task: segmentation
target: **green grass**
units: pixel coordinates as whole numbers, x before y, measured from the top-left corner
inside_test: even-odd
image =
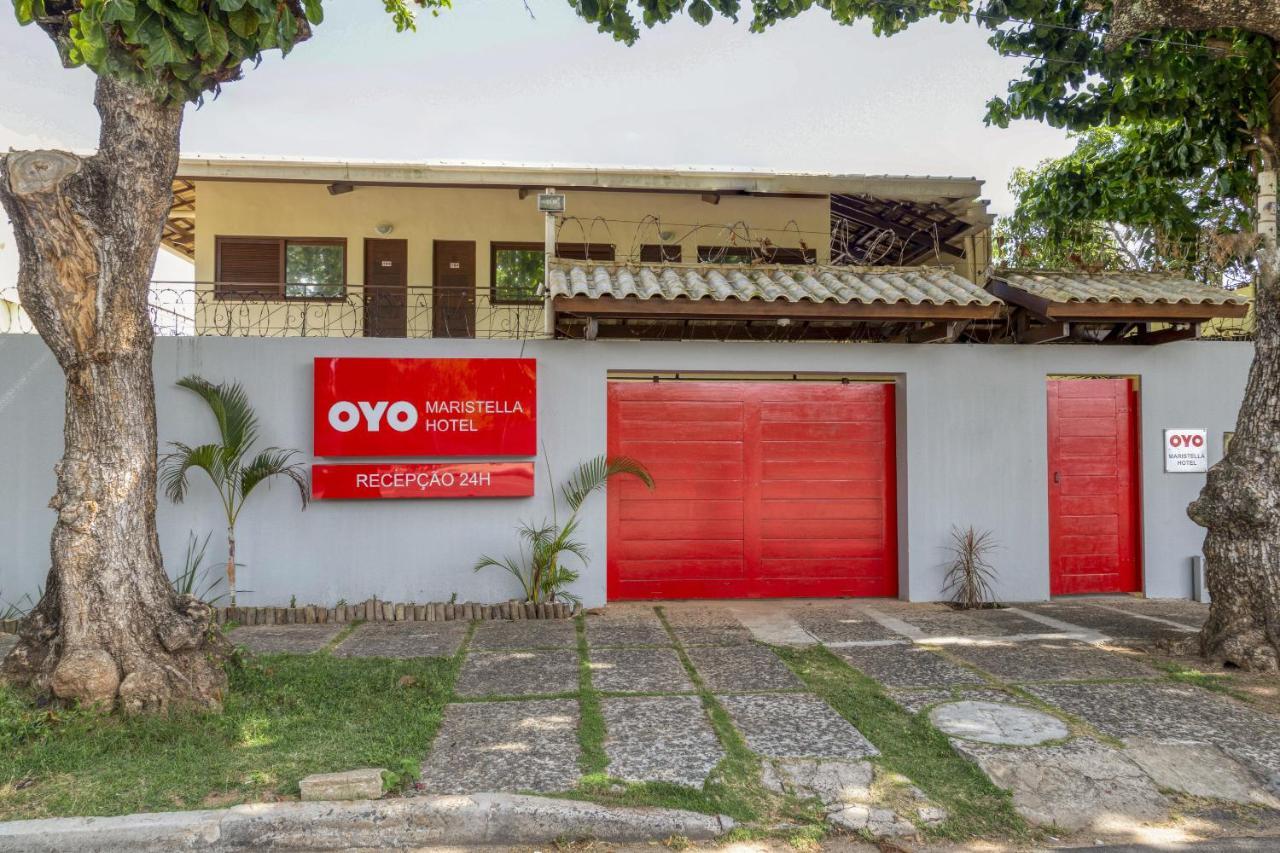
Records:
[[[1233,688],[1229,677],[1207,673],[1200,670],[1184,666],[1178,662],[1148,658],[1147,663],[1163,671],[1168,679],[1178,683],[1194,686],[1231,696],[1246,702],[1251,700],[1248,696]]]
[[[950,838],[999,837],[1014,840],[1030,840],[1032,832],[1014,810],[1009,794],[994,786],[978,768],[955,753],[945,736],[930,724],[925,715],[911,715],[884,694],[879,684],[851,667],[823,647],[799,649],[779,648],[775,650],[805,684],[846,718],[881,751],[876,761],[884,768],[907,777],[935,803],[949,810],[949,819],[929,834]]]
[[[577,648],[580,660],[579,687],[580,721],[578,731],[580,750],[579,766],[585,778],[605,773],[609,761],[604,748],[606,728],[602,713],[599,693],[594,689],[585,629],[585,616],[580,614],[575,618],[576,628]]]
[[[761,759],[751,751],[732,724],[728,715],[700,678],[658,607],[658,614],[671,637],[682,664],[693,684],[710,722],[726,754],[701,788],[659,782],[629,783],[609,777],[607,773],[608,758],[604,750],[605,726],[600,707],[600,694],[592,684],[584,623],[579,617],[578,649],[581,657],[580,694],[581,725],[579,735],[582,754],[580,762],[584,775],[578,787],[566,797],[627,806],[648,806],[683,809],[710,814],[725,814],[740,822],[780,821],[799,824],[805,838],[822,836],[822,815],[810,806],[771,794],[761,785]],[[639,695],[689,695],[687,690],[679,694],[648,693]]]
[[[20,693],[0,685],[0,820],[72,815],[104,815],[218,806],[297,795],[297,781],[305,775],[370,766],[386,767],[402,779],[415,768],[435,735],[460,659],[338,659],[322,654],[261,656],[231,670],[229,694],[222,714],[186,712],[154,717],[106,716],[88,711],[37,709]],[[398,686],[403,676],[413,677],[409,686]]]

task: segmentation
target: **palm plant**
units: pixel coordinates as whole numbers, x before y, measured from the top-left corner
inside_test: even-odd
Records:
[[[946,567],[943,591],[951,593],[953,604],[962,609],[978,609],[992,603],[994,598],[993,585],[996,578],[996,571],[987,556],[999,547],[990,531],[980,531],[971,526],[966,528],[952,527],[951,532],[950,554]]]
[[[570,510],[564,525],[559,524],[559,500],[552,485],[552,521],[539,524],[521,523],[518,528],[521,538],[526,544],[526,550],[518,557],[497,558],[482,556],[474,567],[475,572],[494,566],[510,573],[521,585],[526,601],[534,604],[554,601],[558,598],[576,604],[581,600],[565,589],[579,578],[579,572],[565,563],[567,556],[576,557],[584,566],[587,562],[587,553],[584,545],[573,537],[579,525],[578,513],[589,496],[602,488],[615,476],[634,476],[651,489],[654,485],[652,477],[642,463],[629,457],[613,457],[599,456],[581,463],[558,493]]]
[[[183,503],[189,485],[187,474],[194,469],[204,471],[216,489],[224,512],[228,534],[227,580],[231,606],[236,607],[236,522],[249,496],[258,485],[277,476],[287,477],[297,485],[304,510],[309,502],[309,485],[304,463],[293,460],[299,451],[270,447],[245,460],[258,437],[258,419],[241,385],[237,383],[214,384],[198,376],[188,376],[176,384],[199,395],[209,407],[217,423],[219,438],[218,442],[194,446],[172,441],[173,451],[162,459],[160,477],[167,496],[176,503]]]
[[[195,532],[190,532],[182,571],[170,579],[177,595],[191,596],[211,605],[222,599],[223,595],[211,596],[221,581],[216,577],[208,579],[212,566],[205,566],[205,557],[211,533],[207,534],[202,541]]]

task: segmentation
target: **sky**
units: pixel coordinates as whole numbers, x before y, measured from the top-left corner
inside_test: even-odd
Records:
[[[1013,207],[1006,185],[1012,169],[1064,154],[1071,146],[1061,131],[1030,121],[1003,130],[983,125],[984,104],[1018,74],[1022,60],[997,57],[975,24],[926,22],[890,39],[876,38],[865,24],[842,28],[817,9],[759,35],[748,32],[747,23],[718,20],[704,29],[683,18],[644,33],[636,46],[624,47],[577,18],[564,0],[530,0],[531,17],[519,0],[461,0],[438,17],[423,16],[417,33],[396,33],[377,0],[329,0],[323,25],[286,59],[275,53],[200,108],[188,107],[182,137],[183,153],[413,161],[451,159],[664,167],[741,167],[767,170],[977,176],[996,214]],[[92,107],[93,75],[85,69],[62,70],[51,42],[35,27],[19,28],[11,14],[0,14],[0,150],[54,147],[88,151],[96,144],[97,118]],[[12,291],[18,265],[8,225],[0,221],[0,294]],[[155,278],[189,281],[190,266],[162,251]]]

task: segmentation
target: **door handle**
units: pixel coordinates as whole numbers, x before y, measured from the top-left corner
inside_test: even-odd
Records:
[[[1055,471],[1053,477],[1053,482],[1056,484],[1060,483],[1060,472]]]

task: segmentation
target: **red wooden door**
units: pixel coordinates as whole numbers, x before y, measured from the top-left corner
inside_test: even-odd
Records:
[[[608,596],[613,600],[638,599],[743,597],[894,596],[897,592],[894,429],[894,389],[892,384],[710,381],[620,382],[609,383],[609,454],[633,456],[648,465],[657,485],[652,492],[632,480],[608,486]]]
[[[1048,381],[1050,594],[1137,592],[1141,589],[1138,494],[1138,418],[1136,390],[1129,379],[1065,379]]]

